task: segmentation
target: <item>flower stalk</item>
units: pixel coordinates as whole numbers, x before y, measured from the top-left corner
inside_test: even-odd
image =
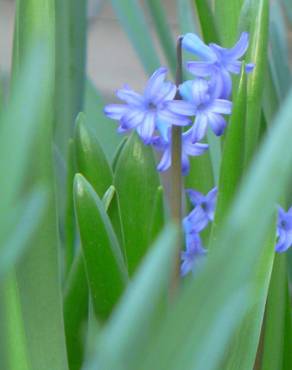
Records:
[[[182,217],[182,192],[183,188],[182,173],[182,163],[181,159],[182,153],[182,128],[178,126],[173,126],[172,129],[171,159],[172,164],[171,171],[171,189],[170,198],[171,216],[174,223],[181,229]],[[177,58],[176,79],[176,83],[177,89],[181,85],[183,81],[182,62],[182,36],[180,36],[177,41]],[[171,290],[175,290],[180,278],[180,254],[182,239],[182,234],[180,231],[178,241],[177,250],[177,254],[175,264],[175,268],[173,276],[172,286]],[[175,99],[179,100],[181,99],[180,94],[178,89],[177,91]]]

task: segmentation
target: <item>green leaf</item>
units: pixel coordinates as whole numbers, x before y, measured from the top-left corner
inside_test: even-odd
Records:
[[[158,325],[164,314],[168,297],[169,281],[173,268],[173,261],[176,254],[176,247],[178,235],[176,229],[172,226],[168,226],[159,237],[151,249],[149,253],[138,270],[132,282],[129,286],[99,339],[99,344],[97,353],[93,360],[90,364],[89,369],[95,369],[97,362],[101,369],[114,369],[116,370],[133,369],[134,364],[138,362],[141,354],[145,352],[152,331]]]
[[[190,158],[190,171],[189,175],[185,178],[185,187],[195,189],[201,192],[206,194],[208,192],[213,188],[214,184],[214,179],[211,165],[209,152],[206,152],[203,156]]]
[[[240,13],[244,0],[232,0],[234,1],[226,0],[215,0],[215,8],[216,20],[218,27],[219,34],[221,41],[225,47],[232,47],[237,40],[238,34],[238,24]]]
[[[98,139],[101,146],[109,162],[111,163],[117,148],[122,140],[122,136],[117,134],[117,126],[116,122],[106,117],[103,112],[104,104],[103,100],[99,94],[91,81],[87,80],[86,82],[85,99],[85,109],[86,119],[88,127],[93,131]]]
[[[118,163],[118,160],[121,153],[128,138],[126,137],[125,136],[118,146],[114,155],[113,161],[112,162],[112,166],[113,172],[115,172],[117,163]]]
[[[263,351],[260,369],[264,370],[283,369],[283,361],[285,333],[285,320],[286,306],[288,305],[291,315],[291,307],[287,299],[287,277],[286,260],[285,255],[277,255],[275,259],[267,303],[264,326]]]
[[[169,66],[170,66],[173,76],[175,76],[176,66],[176,60],[175,45],[172,36],[172,31],[168,24],[166,14],[162,4],[156,0],[147,0],[146,3],[157,33],[161,46],[163,50]]]
[[[141,63],[148,74],[152,74],[154,70],[158,68],[160,64],[152,39],[151,35],[148,28],[142,9],[138,1],[134,0],[129,0],[125,3],[123,3],[119,0],[111,0],[112,7],[122,26],[127,34],[135,49],[137,53]]]
[[[123,290],[127,280],[127,274],[120,247],[117,239],[103,205],[93,188],[85,178],[81,174],[75,175],[74,188],[74,199],[80,234],[82,247],[85,263],[86,272],[96,316],[101,320],[105,320],[109,315],[120,296]]]
[[[74,123],[79,112],[83,110],[85,83],[85,69],[86,47],[87,8],[86,1],[78,1],[65,0],[61,1],[55,1],[55,13],[56,17],[55,21],[56,39],[56,70],[55,101],[54,105],[55,109],[55,140],[63,155],[66,156],[67,152],[67,145],[69,138],[73,135]]]
[[[241,74],[236,96],[234,102],[232,115],[227,130],[224,142],[223,156],[220,173],[218,192],[218,199],[216,209],[214,228],[218,222],[222,223],[223,219],[227,212],[236,193],[243,171],[244,147],[245,122],[246,114],[246,74],[243,66]]]
[[[88,315],[88,303],[89,299],[88,294],[88,285],[85,272],[84,260],[82,252],[79,252],[76,256],[69,275],[68,277],[64,295],[64,320],[68,359],[70,370],[79,370],[83,362],[84,354],[84,344],[86,333],[86,322]]]
[[[201,28],[201,32],[203,36],[203,38],[206,43],[210,43],[213,42],[218,43],[219,39],[218,38],[218,34],[216,28],[215,19],[213,13],[209,4],[208,1],[204,0],[193,0],[195,5],[200,23]],[[232,4],[236,3],[237,0],[235,0]],[[220,9],[222,10],[221,6]],[[227,23],[230,24],[230,22]]]
[[[156,192],[156,195],[154,205],[152,221],[152,224],[150,228],[150,239],[151,243],[155,241],[157,237],[161,232],[165,224],[166,213],[165,206],[164,194],[164,190],[162,186],[159,186]]]
[[[118,194],[120,202],[122,223],[124,232],[126,253],[128,262],[129,272],[131,276],[149,247],[150,241],[150,236],[149,234],[153,216],[156,193],[159,183],[159,177],[157,172],[152,148],[144,145],[134,132],[126,143],[119,157],[114,178],[114,184]]]
[[[75,135],[76,160],[77,170],[79,172],[89,181],[99,196],[102,197],[105,192],[112,183],[112,173],[110,167],[97,139],[93,133],[89,131],[85,124],[86,118],[84,114],[80,113],[77,119]]]
[[[251,17],[250,42],[250,47],[246,59],[247,60],[255,63],[255,68],[248,78],[247,89],[247,108],[246,127],[245,150],[245,165],[248,165],[257,147],[259,137],[261,117],[261,105],[263,94],[263,89],[265,78],[267,59],[268,38],[269,30],[269,0],[260,0],[257,2],[251,2],[250,4],[251,10],[248,16]]]
[[[191,5],[191,1],[194,1],[192,0],[177,0],[177,7],[178,21],[181,34],[184,34],[189,32],[193,32],[197,33],[197,27],[194,15],[193,8]]]

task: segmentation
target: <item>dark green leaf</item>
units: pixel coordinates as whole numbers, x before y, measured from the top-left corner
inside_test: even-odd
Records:
[[[199,21],[200,21],[201,31],[203,38],[206,43],[218,43],[219,41],[218,34],[216,28],[215,20],[214,15],[208,2],[209,1],[203,0],[193,0],[196,8],[197,10]],[[238,0],[235,0],[232,4],[237,1]],[[227,23],[230,24],[230,22]]]

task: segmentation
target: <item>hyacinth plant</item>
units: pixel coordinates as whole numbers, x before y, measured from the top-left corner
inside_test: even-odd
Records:
[[[177,46],[167,20],[164,3],[156,0],[137,1],[112,0],[108,2],[126,33],[148,77],[143,92],[137,92],[126,84],[116,91],[116,98],[106,103],[85,73],[87,8],[86,1],[17,0],[16,7],[13,60],[8,93],[1,82],[0,117],[1,222],[0,227],[0,368],[6,370],[288,370],[292,367],[291,268],[292,220],[291,172],[292,156],[291,146],[292,128],[291,111],[292,97],[287,36],[288,22],[292,20],[290,1],[246,0],[177,0]],[[150,18],[164,58],[161,63],[146,20]]]

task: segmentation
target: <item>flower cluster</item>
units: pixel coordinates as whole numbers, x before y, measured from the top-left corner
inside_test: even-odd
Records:
[[[157,167],[157,171],[166,171],[171,165],[172,126],[180,126],[184,128],[182,135],[182,174],[187,175],[190,167],[189,156],[201,156],[208,148],[208,144],[201,141],[205,138],[208,127],[213,131],[216,136],[221,136],[224,132],[227,124],[226,117],[232,113],[232,103],[230,99],[232,91],[232,75],[241,73],[243,63],[241,59],[247,51],[249,43],[249,34],[244,31],[233,48],[227,49],[213,43],[207,45],[195,34],[186,34],[182,39],[182,47],[196,56],[196,60],[187,62],[185,67],[195,78],[184,82],[179,87],[166,79],[167,69],[162,67],[155,71],[148,81],[142,94],[136,92],[127,85],[116,91],[116,95],[123,103],[106,105],[104,111],[107,116],[119,122],[118,133],[128,133],[135,130],[145,144],[150,145],[162,153],[160,161]],[[187,190],[190,200],[194,207],[192,211],[183,220],[186,250],[181,253],[181,272],[183,276],[194,269],[206,252],[201,240],[200,233],[209,223],[213,221],[217,194],[217,188],[213,188],[206,196],[194,190]],[[278,240],[275,251],[282,252],[288,249],[292,244],[292,207],[287,213],[280,207],[278,226]],[[255,65],[250,63],[244,65],[245,73],[251,73]]]
[[[239,59],[244,55],[248,47],[249,38],[247,33],[243,33],[234,47],[230,49],[226,49],[214,44],[206,45],[196,34],[186,34],[182,40],[182,47],[193,53],[199,60],[186,63],[186,68],[194,75],[194,79],[185,82],[177,87],[171,82],[166,80],[167,69],[162,67],[155,71],[148,81],[142,94],[136,93],[127,85],[116,91],[116,96],[125,103],[121,104],[110,104],[105,107],[104,111],[107,116],[119,122],[118,132],[123,133],[135,130],[146,145],[153,145],[155,149],[162,152],[162,157],[157,169],[165,172],[171,165],[171,129],[172,125],[183,126],[189,126],[183,134],[182,141],[182,169],[183,175],[187,175],[189,171],[189,157],[202,155],[208,149],[208,145],[200,142],[205,136],[209,125],[217,137],[223,134],[227,123],[224,117],[232,113],[232,103],[229,99],[232,86],[231,74],[236,74],[240,73],[242,63]],[[248,64],[245,68],[247,73],[252,71],[254,65]]]
[[[189,272],[194,270],[198,265],[206,253],[206,251],[203,246],[199,233],[205,229],[208,225],[208,224],[214,220],[214,216],[217,196],[217,189],[215,186],[206,196],[197,191],[192,189],[186,191],[189,197],[190,201],[194,207],[192,211],[183,219],[183,227],[185,235],[185,240],[186,250],[181,253],[182,264],[181,265],[181,275],[184,276]]]

